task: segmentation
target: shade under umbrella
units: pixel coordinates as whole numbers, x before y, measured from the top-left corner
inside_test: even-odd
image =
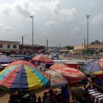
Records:
[[[35,66],[29,62],[25,61],[21,61],[23,60],[15,62],[14,62],[9,65],[1,72],[0,73],[0,85],[1,87],[5,87],[11,89],[21,89],[25,90],[23,89],[29,90],[38,89],[46,86],[47,84],[48,86],[49,80],[46,75],[43,74],[35,68]]]
[[[33,63],[34,62],[38,62],[49,63],[53,63],[54,61],[46,55],[38,55],[32,58]]]
[[[47,70],[45,73],[49,75],[50,82],[50,86],[53,87],[58,87],[66,85],[67,83],[66,79],[57,71],[53,70]]]

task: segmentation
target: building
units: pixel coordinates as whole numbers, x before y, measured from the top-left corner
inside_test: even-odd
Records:
[[[27,52],[32,53],[44,50],[46,48],[44,46],[36,45],[35,44],[33,48],[32,49],[32,45],[24,44],[23,45],[19,43],[21,42],[15,41],[6,41],[0,40],[0,52],[4,52],[3,53],[7,52],[14,53],[18,53]]]
[[[16,41],[6,41],[0,40],[0,51],[3,52],[9,52],[14,51],[12,52],[19,51],[19,48],[20,42]]]
[[[86,45],[82,44],[74,46],[74,50],[82,50],[86,49]]]
[[[19,49],[21,52],[27,52],[31,53],[38,52],[46,49],[45,48],[44,46],[36,45],[35,44],[32,48],[32,45],[25,44],[21,45],[23,44],[20,44]]]
[[[89,50],[102,50],[103,48],[103,44],[101,43],[99,44],[89,44],[88,47]],[[74,50],[82,50],[87,49],[87,46],[82,44],[79,45],[75,46],[74,45]]]
[[[88,47],[88,53],[91,54],[97,53],[101,51],[103,51],[103,43],[98,43],[100,44],[89,44]],[[83,51],[87,50],[87,45],[79,44],[81,45],[74,46],[74,50],[75,54],[82,54],[83,52]]]

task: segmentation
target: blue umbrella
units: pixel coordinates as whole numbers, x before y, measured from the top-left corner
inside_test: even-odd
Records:
[[[84,66],[84,69],[88,71],[90,73],[101,71],[102,71],[102,68],[101,68],[98,60],[93,60],[89,62]]]
[[[7,56],[1,56],[0,59],[0,64],[6,64],[16,61],[14,58]]]

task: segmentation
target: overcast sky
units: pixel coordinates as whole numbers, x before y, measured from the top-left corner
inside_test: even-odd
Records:
[[[49,46],[58,46],[75,45],[83,43],[85,37],[86,40],[87,36],[87,21],[86,14],[90,15],[89,22],[89,42],[96,40],[103,41],[103,0],[0,0],[0,40],[5,40],[20,41],[21,43],[21,39],[22,35],[26,35],[24,37],[24,44],[32,44],[32,20],[30,17],[31,15],[34,16],[34,44],[45,45],[46,45],[47,38],[48,40]]]

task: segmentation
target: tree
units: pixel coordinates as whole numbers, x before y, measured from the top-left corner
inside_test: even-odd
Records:
[[[90,43],[91,44],[100,44],[100,41],[98,40],[96,40]]]
[[[72,46],[65,46],[65,49],[66,47],[69,51],[70,50],[75,48]]]

